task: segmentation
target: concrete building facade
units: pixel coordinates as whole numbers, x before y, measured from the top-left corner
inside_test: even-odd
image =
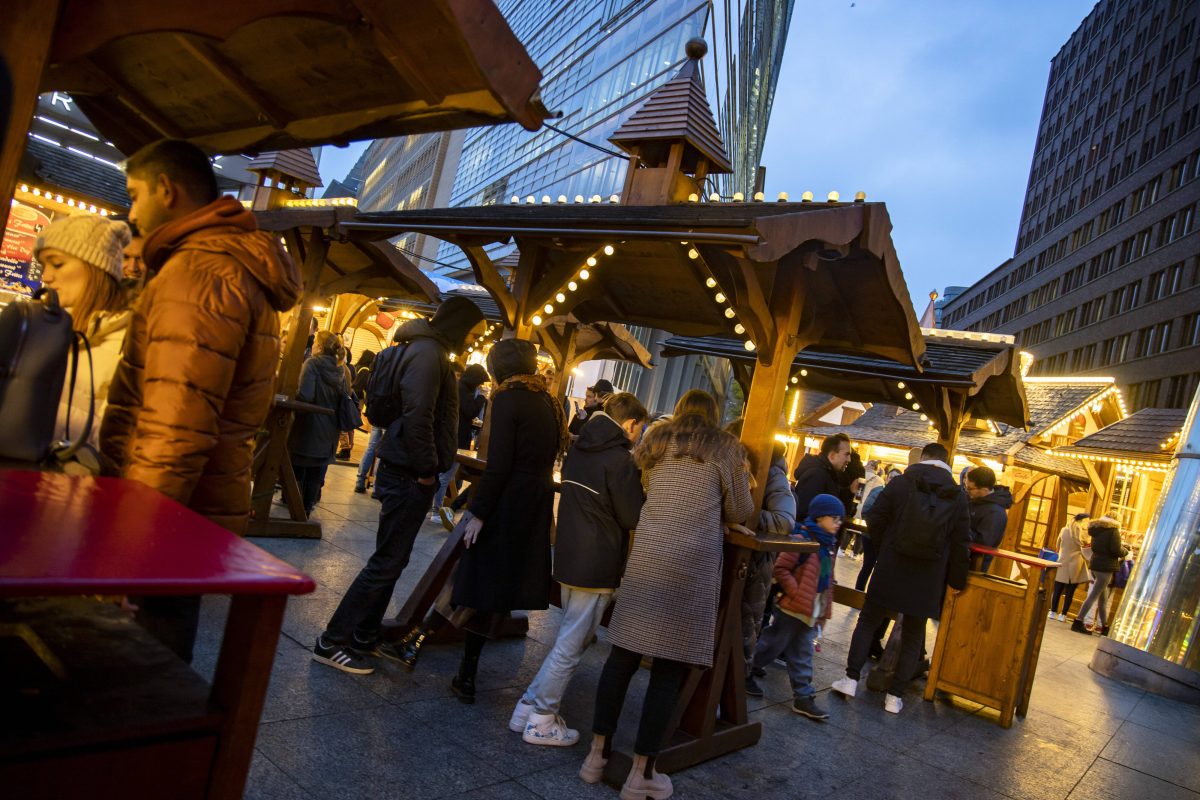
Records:
[[[1053,59],[1013,257],[943,306],[941,317],[944,327],[1015,334],[1021,347],[1037,356],[1032,375],[1114,375],[1133,407],[1186,407],[1200,383],[1200,66],[1200,5],[1179,0],[1101,0]]]

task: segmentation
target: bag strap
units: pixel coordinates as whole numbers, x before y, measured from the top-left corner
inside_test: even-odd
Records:
[[[94,424],[95,400],[94,366],[89,342],[85,334],[77,331],[72,340],[72,361],[67,416],[67,440],[54,450],[52,454],[59,463],[68,461],[88,442]],[[78,367],[80,349],[85,352],[89,363],[88,375],[89,389],[88,413],[82,432],[74,441],[70,441],[70,418]]]

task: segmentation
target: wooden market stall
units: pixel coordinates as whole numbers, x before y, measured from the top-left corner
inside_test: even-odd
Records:
[[[925,346],[890,237],[891,224],[885,207],[880,203],[702,202],[704,174],[721,169],[720,138],[704,100],[696,61],[704,52],[689,44],[690,62],[642,106],[612,139],[635,157],[625,195],[639,203],[520,204],[363,214],[344,225],[351,238],[375,241],[407,233],[425,234],[458,245],[470,262],[477,282],[491,292],[505,324],[517,337],[530,339],[555,316],[568,313],[584,323],[616,322],[654,327],[689,336],[735,335],[757,359],[747,401],[742,440],[760,456],[755,499],[759,503],[795,354],[808,346],[824,346],[854,353],[878,355],[909,366],[919,365]],[[675,718],[675,734],[657,762],[668,773],[757,742],[762,730],[746,714],[739,607],[746,566],[753,549],[779,549],[783,543],[732,533],[726,545],[714,668],[690,673]],[[521,251],[517,265],[505,275],[485,250],[487,245],[512,242]],[[608,763],[612,778],[629,764],[616,757]]]

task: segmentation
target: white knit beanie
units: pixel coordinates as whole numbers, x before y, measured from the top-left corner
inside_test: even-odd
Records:
[[[76,214],[55,221],[41,231],[35,249],[35,256],[40,256],[42,249],[56,249],[80,259],[86,263],[109,274],[118,282],[122,280],[123,249],[131,242],[131,231],[126,223],[90,214]]]

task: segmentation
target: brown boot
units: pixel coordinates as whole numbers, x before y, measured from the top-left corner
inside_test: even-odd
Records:
[[[592,740],[590,750],[579,772],[579,776],[585,783],[594,784],[601,780],[608,760],[604,755],[605,736],[594,734]]]
[[[620,795],[621,800],[643,800],[647,797],[651,800],[665,800],[673,795],[673,789],[671,779],[666,775],[660,774],[651,767],[650,778],[645,778],[648,756],[635,754],[630,772],[621,790]]]

